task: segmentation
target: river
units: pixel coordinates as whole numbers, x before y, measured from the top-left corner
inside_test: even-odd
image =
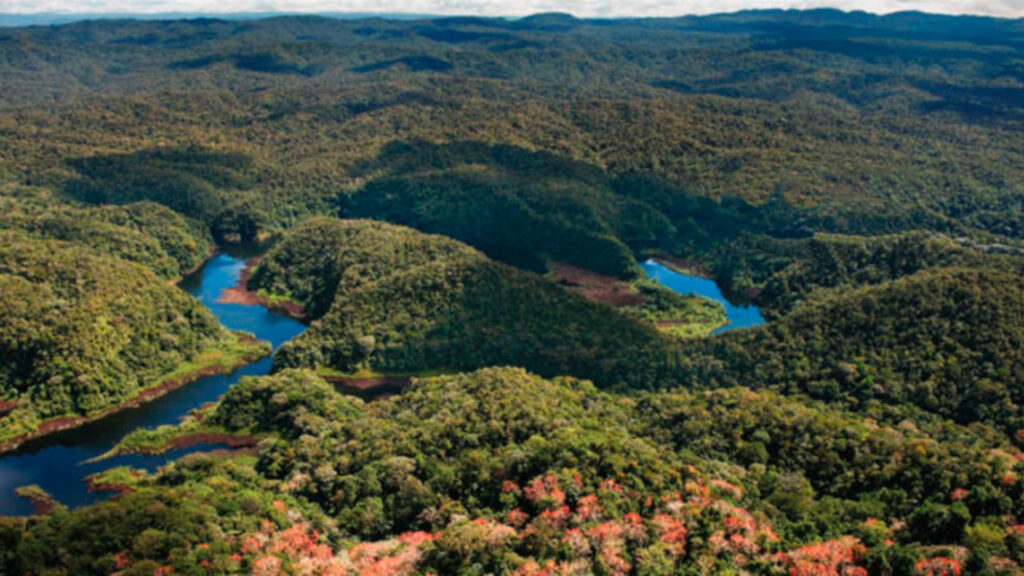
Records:
[[[150,470],[188,453],[209,450],[216,446],[198,445],[158,455],[127,455],[92,463],[86,461],[105,453],[133,429],[176,423],[193,409],[216,400],[242,377],[269,374],[273,360],[268,357],[241,368],[230,374],[205,377],[140,406],[119,412],[77,428],[60,432],[28,442],[13,452],[0,456],[0,515],[27,515],[34,511],[33,505],[13,492],[19,486],[37,484],[58,501],[73,508],[105,498],[108,494],[89,492],[84,481],[87,476],[114,467],[123,465]],[[182,280],[180,287],[194,296],[228,328],[248,332],[276,347],[302,333],[305,326],[283,314],[258,306],[220,303],[216,301],[224,289],[235,286],[247,260],[254,253],[239,250],[219,253],[207,261],[198,271]],[[713,281],[676,272],[653,260],[640,264],[650,278],[677,292],[697,294],[722,303],[726,308],[728,324],[717,329],[715,333],[764,323],[759,310],[753,306],[736,306],[728,301]],[[394,392],[389,389],[374,390],[355,394],[368,399],[382,392]]]
[[[38,484],[58,501],[72,507],[83,505],[104,498],[107,494],[89,492],[84,481],[86,476],[114,467],[124,465],[152,470],[166,462],[191,452],[211,450],[214,446],[199,445],[158,455],[126,455],[95,463],[84,462],[107,452],[128,433],[137,428],[176,423],[193,409],[217,399],[242,377],[269,374],[273,361],[268,357],[241,368],[230,374],[205,377],[140,406],[119,412],[83,426],[27,442],[14,452],[0,456],[0,515],[24,515],[33,513],[33,504],[15,495],[15,487]],[[184,279],[180,286],[198,299],[228,328],[252,333],[259,339],[271,342],[275,348],[303,331],[305,326],[283,314],[262,307],[219,303],[217,299],[223,289],[236,285],[247,258],[253,255],[250,251],[240,249],[220,253],[211,258],[198,270]]]
[[[718,334],[731,330],[756,326],[765,322],[757,306],[743,306],[735,305],[725,298],[718,285],[712,280],[693,275],[677,272],[654,260],[646,260],[640,264],[647,275],[660,284],[678,293],[687,294],[695,294],[719,302],[725,307],[727,323],[713,331],[712,334]]]

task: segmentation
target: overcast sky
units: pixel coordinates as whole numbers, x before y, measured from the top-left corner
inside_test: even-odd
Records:
[[[666,16],[730,11],[747,8],[766,8],[770,7],[799,8],[829,7],[884,13],[907,10],[917,10],[940,13],[965,13],[1024,18],[1024,0],[0,0],[0,13],[28,13],[51,12],[93,13],[228,12],[398,12],[424,14],[458,14],[515,16],[550,11],[569,12],[578,16],[599,17],[626,16]]]

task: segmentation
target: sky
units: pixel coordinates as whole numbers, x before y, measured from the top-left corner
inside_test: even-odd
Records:
[[[731,11],[749,8],[811,8],[826,7],[882,13],[911,10],[951,14],[976,14],[1009,17],[1024,17],[1024,0],[0,0],[0,13],[129,13],[136,14],[178,12],[201,13],[264,12],[333,12],[442,14],[518,16],[542,12],[568,12],[581,17],[647,16],[673,16]]]

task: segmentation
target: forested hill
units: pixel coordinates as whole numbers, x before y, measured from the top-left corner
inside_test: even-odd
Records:
[[[48,239],[35,239],[18,232],[0,231],[0,395],[4,409],[0,417],[0,449],[6,450],[33,435],[66,427],[134,402],[143,393],[171,389],[195,378],[197,373],[228,370],[267,352],[264,348],[248,338],[228,332],[191,297],[143,267],[96,251],[89,247]]]
[[[861,408],[879,401],[898,406],[914,406],[965,424],[983,422],[1003,428],[1010,434],[1022,428],[1020,405],[1023,400],[1021,351],[1024,344],[1024,298],[1021,274],[982,269],[934,268],[876,286],[824,294],[774,323],[747,333],[701,342],[690,356],[694,373],[687,381],[691,385],[770,387]]]
[[[296,299],[316,319],[305,333],[281,347],[275,355],[276,367],[319,367],[350,374],[362,371],[405,374],[438,371],[464,371],[494,365],[522,366],[542,375],[580,375],[606,386],[617,385],[636,388],[668,386],[679,343],[646,323],[604,305],[592,303],[536,275],[496,263],[458,241],[380,222],[313,219],[292,229],[263,259],[250,281],[250,288],[264,291],[271,299]]]

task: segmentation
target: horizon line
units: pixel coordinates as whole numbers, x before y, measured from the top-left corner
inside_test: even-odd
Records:
[[[257,18],[288,16],[317,16],[342,19],[381,18],[410,19],[457,18],[504,19],[515,20],[544,15],[564,15],[579,20],[649,20],[732,15],[747,13],[770,12],[808,13],[813,12],[834,12],[849,15],[861,14],[878,17],[913,14],[931,16],[959,18],[977,18],[1003,20],[1024,20],[1024,14],[1017,16],[1002,16],[979,12],[943,12],[907,9],[886,11],[875,11],[864,9],[846,9],[833,6],[803,7],[753,7],[734,10],[687,12],[671,15],[615,15],[581,16],[568,11],[545,11],[522,13],[503,13],[486,14],[467,12],[435,12],[308,10],[241,10],[235,11],[181,10],[127,11],[0,11],[0,18],[74,18],[82,20],[116,18],[130,19],[135,18],[158,19],[165,16],[174,19],[185,19],[238,17]]]

